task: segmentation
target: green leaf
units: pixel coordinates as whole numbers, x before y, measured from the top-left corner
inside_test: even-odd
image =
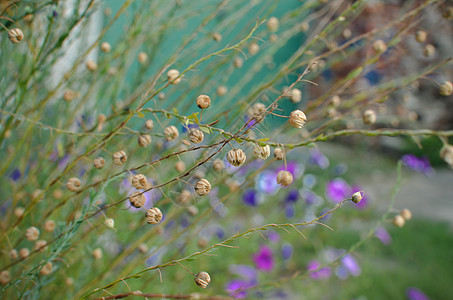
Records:
[[[236,142],[240,143],[239,144],[243,143],[243,140],[240,138],[235,138]]]
[[[209,134],[211,133],[210,128],[208,127],[200,126],[199,129],[203,132]]]
[[[175,114],[179,114],[179,111],[174,107],[173,106],[173,111]]]
[[[263,142],[259,142],[258,144],[262,147],[265,147],[267,144]]]
[[[255,140],[259,142],[264,142],[269,140],[269,138],[262,138],[260,139]]]
[[[144,117],[144,114],[141,112],[137,112],[137,116],[138,116],[142,118]]]

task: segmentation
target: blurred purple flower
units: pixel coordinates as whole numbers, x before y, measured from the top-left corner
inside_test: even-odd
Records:
[[[375,230],[375,235],[383,244],[387,245],[391,244],[392,240],[391,236],[390,235],[385,228],[381,227],[380,227]]]
[[[321,169],[325,169],[329,166],[329,162],[328,158],[324,155],[323,155],[319,149],[315,148],[314,148],[310,150],[310,153],[309,162],[320,167]]]
[[[406,293],[408,300],[429,300],[429,299],[420,289],[413,287],[409,287],[406,291]]]
[[[299,197],[299,193],[297,189],[291,189],[288,193],[285,200],[287,201],[285,202],[290,202],[292,203],[297,202],[297,201]]]
[[[217,227],[216,234],[219,239],[223,239],[225,237],[225,233],[223,229],[219,227],[218,229]]]
[[[267,246],[261,246],[260,250],[255,254],[253,256],[254,261],[257,268],[258,269],[262,271],[268,272],[272,270],[274,266],[274,262],[272,250]]]
[[[285,261],[286,260],[290,259],[293,253],[293,246],[291,244],[287,243],[286,243],[284,244],[283,244],[281,249],[282,257]]]
[[[353,203],[354,206],[360,209],[364,209],[368,206],[369,202],[369,200],[365,191],[363,194],[363,197],[359,203]],[[355,192],[362,191],[364,190],[360,187],[361,186],[355,185],[353,187],[352,185],[351,197]]]
[[[430,164],[429,159],[426,157],[422,157],[420,158],[414,155],[410,154],[407,154],[402,156],[402,161],[404,165],[413,170],[422,173],[427,176],[433,175],[434,171]]]
[[[21,175],[21,173],[19,169],[14,169],[10,175],[10,178],[14,181],[18,181],[20,179]]]
[[[277,168],[274,175],[274,181],[276,181],[275,179],[276,173],[277,175],[279,171],[284,170],[289,171],[293,176],[295,178],[302,174],[304,170],[304,166],[299,163],[296,161],[288,161],[286,167],[283,165]]]
[[[243,202],[247,205],[252,206],[256,206],[258,205],[258,201],[257,192],[255,189],[248,189],[244,192],[243,197]]]
[[[59,160],[58,164],[58,168],[62,170],[66,167],[69,161],[69,157],[71,157],[67,154],[66,154]]]
[[[232,297],[237,299],[241,299],[246,297],[247,295],[247,291],[245,290],[240,290],[242,289],[246,289],[252,286],[248,281],[237,279],[235,279],[227,283],[225,288],[228,294]]]
[[[328,182],[326,186],[326,194],[329,199],[336,203],[338,203],[347,198],[351,196],[351,188],[344,179],[340,178],[336,178]]]
[[[278,232],[271,230],[273,231],[268,231],[268,232],[267,236],[270,241],[274,243],[278,242],[280,239],[280,234],[279,236]]]
[[[317,280],[329,278],[331,274],[331,270],[330,267],[326,267],[320,268],[321,267],[321,263],[317,260],[313,260],[308,263],[307,269],[310,273],[309,275],[312,279]]]
[[[341,263],[344,268],[352,275],[356,277],[360,275],[361,273],[361,269],[357,262],[353,256],[349,254],[348,254],[342,258]]]
[[[245,116],[244,119],[247,123],[246,122],[247,129],[251,127],[256,124],[256,119],[252,118],[249,118],[248,116]]]
[[[233,274],[235,274],[241,277],[247,281],[255,283],[257,279],[257,271],[253,266],[247,265],[237,265],[233,264],[228,267],[229,272]]]
[[[302,197],[305,201],[307,205],[318,205],[322,202],[321,198],[311,191],[306,189],[304,189],[302,193]]]
[[[266,194],[274,194],[278,187],[278,185],[276,181],[276,175],[271,171],[262,171],[257,177],[257,182],[256,186],[258,190]]]
[[[306,188],[311,189],[313,188],[317,181],[317,179],[315,175],[311,174],[305,174],[303,178],[303,186]]]
[[[290,218],[294,217],[295,213],[295,211],[294,204],[292,203],[286,203],[285,206],[285,214],[286,218]]]

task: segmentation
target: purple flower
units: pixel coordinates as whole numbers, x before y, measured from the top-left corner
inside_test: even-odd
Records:
[[[331,273],[331,269],[328,267],[319,268],[321,267],[321,263],[317,260],[313,260],[308,263],[307,269],[310,273],[309,275],[312,279],[317,280],[329,278]]]
[[[257,268],[258,269],[262,271],[268,272],[272,270],[274,266],[274,262],[272,250],[267,246],[261,246],[260,250],[255,254],[253,256],[254,261]]]
[[[310,150],[310,155],[309,162],[320,167],[321,169],[325,169],[329,166],[329,162],[328,158],[321,153],[317,148],[314,148]]]
[[[348,271],[348,273],[356,277],[360,275],[361,273],[361,269],[357,262],[352,255],[348,254],[347,255],[343,257],[341,261],[341,265]]]
[[[229,272],[237,275],[249,282],[256,283],[257,279],[257,270],[253,267],[249,265],[235,265],[233,264],[228,267]]]
[[[247,116],[245,116],[244,119],[245,120],[247,125],[246,126],[247,129],[250,128],[256,124],[256,119],[252,118],[250,118]]]
[[[246,297],[247,296],[247,292],[248,291],[244,290],[252,286],[248,281],[237,279],[235,279],[227,283],[225,288],[228,294],[232,297],[237,299],[241,299]]]
[[[287,201],[285,202],[290,202],[292,203],[297,202],[297,201],[299,197],[299,193],[297,189],[293,189],[289,191],[287,195],[285,200]]]
[[[267,236],[270,241],[274,243],[278,242],[280,240],[280,236],[277,232],[272,230],[273,231],[268,231],[268,232]]]
[[[287,243],[286,243],[284,244],[283,244],[281,249],[282,257],[285,261],[286,260],[290,259],[293,253],[293,246],[291,244]]]
[[[285,214],[286,218],[290,218],[294,217],[295,213],[295,211],[294,204],[292,203],[286,203],[285,206]]]
[[[392,240],[392,239],[390,235],[383,227],[378,227],[375,232],[375,236],[384,244],[387,245],[391,244]]]
[[[288,171],[292,174],[294,178],[298,177],[299,175],[303,173],[304,169],[303,165],[301,165],[297,162],[295,161],[292,161],[288,162],[286,167],[283,165],[278,168],[277,169],[275,173],[276,174],[278,174],[279,171],[284,170]],[[274,182],[275,180],[275,175],[274,176]]]
[[[322,202],[321,198],[311,191],[309,190],[303,190],[302,195],[302,197],[305,201],[307,205],[318,205]]]
[[[10,176],[10,178],[14,181],[18,181],[20,179],[21,175],[21,173],[19,169],[14,169]]]
[[[347,184],[345,180],[341,178],[337,178],[328,182],[326,186],[326,194],[329,199],[336,203],[338,203],[347,198],[351,196],[351,187]]]
[[[369,200],[365,191],[363,194],[363,197],[359,203],[353,203],[354,206],[360,209],[364,209],[368,206],[369,202]],[[363,190],[360,186],[356,185],[355,184],[352,188],[351,194],[353,194],[356,192],[363,191]]]
[[[410,300],[429,300],[429,299],[420,289],[413,287],[409,287],[406,291],[407,298]]]
[[[404,165],[411,169],[415,171],[420,172],[427,176],[433,175],[434,171],[430,164],[429,159],[426,157],[422,157],[420,158],[414,155],[410,154],[405,154],[407,155],[403,155],[401,159]]]
[[[275,193],[278,188],[278,185],[276,181],[276,177],[273,171],[262,171],[257,177],[257,181],[256,186],[258,190],[266,194],[271,194]]]
[[[243,197],[243,202],[247,205],[252,206],[256,206],[258,205],[258,201],[257,192],[255,189],[248,189],[244,192]]]

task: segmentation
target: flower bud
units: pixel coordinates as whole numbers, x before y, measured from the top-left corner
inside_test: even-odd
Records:
[[[186,169],[185,163],[182,161],[177,161],[175,164],[175,168],[177,172],[181,173],[182,172]]]
[[[149,135],[141,135],[138,137],[138,141],[137,141],[139,146],[142,147],[147,147],[151,142],[151,136]]]
[[[255,42],[253,42],[249,44],[248,49],[250,55],[254,55],[258,53],[259,49],[259,45]]]
[[[96,62],[92,61],[93,60],[90,60],[86,61],[86,67],[89,71],[93,72],[97,70],[98,67]]]
[[[410,210],[405,208],[405,209],[402,210],[400,214],[406,221],[410,220],[412,218],[412,214]]]
[[[277,177],[277,183],[283,185],[281,186],[286,186],[290,185],[293,181],[293,177],[291,173],[288,171],[286,171],[282,170],[278,172]]]
[[[211,185],[209,181],[205,179],[201,179],[195,183],[195,192],[200,196],[204,196],[208,194],[211,190]]]
[[[127,156],[125,151],[118,151],[113,154],[113,163],[116,165],[120,165],[124,164],[127,160]]]
[[[206,288],[209,284],[211,280],[211,279],[208,273],[203,271],[201,272],[199,272],[195,277],[195,283],[199,286],[203,288]]]
[[[140,208],[141,207],[145,204],[146,200],[145,196],[140,192],[136,192],[129,196],[129,200],[131,205],[136,208]]]
[[[161,221],[163,217],[162,213],[159,208],[155,207],[148,209],[145,215],[146,220],[148,224],[157,224]]]
[[[289,118],[289,123],[294,127],[298,128],[302,128],[306,122],[307,120],[306,115],[300,110],[294,110],[296,111],[292,111]]]
[[[205,109],[209,107],[210,106],[211,100],[209,96],[205,95],[199,95],[196,100],[196,102],[197,106],[201,109]]]
[[[202,131],[198,129],[194,129],[189,132],[189,138],[192,143],[201,143],[203,141],[204,137],[204,135]]]
[[[66,186],[68,190],[72,192],[76,192],[80,190],[81,186],[81,183],[79,179],[75,177],[72,177],[68,179]]]
[[[267,145],[263,147],[257,144],[255,144],[253,152],[256,157],[260,159],[267,159],[270,155],[270,147],[271,146]]]
[[[302,93],[299,89],[295,88],[289,91],[290,97],[291,102],[296,103],[300,102],[302,98]]]
[[[218,88],[217,86],[216,92],[218,96],[224,96],[227,92],[227,88],[224,86],[219,86]]]
[[[94,249],[92,253],[93,257],[97,260],[102,259],[103,255],[103,252],[101,248],[97,248],[95,249]]]
[[[142,174],[138,174],[134,176],[133,177],[131,181],[132,185],[133,186],[137,189],[146,189],[148,185],[148,182],[146,177]]]
[[[139,52],[138,56],[137,60],[138,58],[139,63],[143,65],[144,64],[146,63],[148,59],[148,55],[144,52]]]
[[[376,114],[373,110],[367,109],[369,110],[365,110],[362,115],[363,123],[366,124],[374,124],[376,121]]]
[[[24,35],[21,29],[17,28],[15,28],[8,31],[8,37],[10,41],[14,44],[18,44],[19,43],[23,40],[24,36]]]
[[[102,169],[104,167],[105,163],[105,159],[102,157],[98,157],[93,160],[93,164],[96,169]]]
[[[361,191],[357,191],[359,192],[355,192],[352,196],[352,201],[355,203],[359,203],[363,198],[363,192]]]
[[[30,250],[27,248],[22,248],[19,252],[19,256],[22,258],[27,258],[30,254]]]
[[[230,150],[227,155],[227,161],[232,165],[237,167],[241,165],[245,162],[246,158],[246,156],[242,149],[232,149],[234,150]]]
[[[175,140],[175,139],[179,137],[179,133],[177,128],[175,126],[171,125],[171,126],[166,127],[164,131],[164,135],[166,136],[166,140],[169,141]]]
[[[382,40],[378,40],[374,41],[372,46],[374,51],[378,54],[385,52],[387,50],[387,46],[385,42]]]

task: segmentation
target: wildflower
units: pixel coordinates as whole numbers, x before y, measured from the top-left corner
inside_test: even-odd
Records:
[[[35,241],[39,238],[40,232],[36,227],[32,226],[27,229],[25,233],[25,236],[28,241]]]
[[[290,185],[293,181],[293,176],[290,172],[281,170],[283,171],[278,172],[277,177],[277,183],[283,185],[281,186],[286,186]]]
[[[211,190],[211,185],[209,181],[205,179],[201,179],[195,183],[195,192],[200,196],[204,196],[208,194]]]
[[[210,283],[211,279],[208,273],[203,271],[197,274],[194,279],[196,284],[201,287],[204,288],[206,288]]]
[[[246,297],[247,293],[246,289],[252,286],[253,284],[245,280],[237,279],[235,279],[227,283],[225,288],[228,294],[232,297],[238,299],[242,299]]]
[[[429,158],[423,157],[420,158],[414,155],[410,154],[405,154],[401,159],[404,165],[411,169],[415,171],[420,172],[427,176],[431,175],[434,171],[430,164],[430,163],[428,159]]]
[[[203,141],[204,137],[204,135],[202,131],[198,129],[194,129],[189,132],[189,138],[192,143],[201,143]]]
[[[294,249],[292,245],[288,243],[286,243],[282,245],[281,250],[282,257],[285,261],[286,260],[290,259],[294,251]]]
[[[147,210],[145,217],[148,224],[155,224],[159,223],[162,219],[163,217],[162,213],[159,208],[155,207],[154,207]]]
[[[289,118],[289,123],[294,127],[298,128],[302,128],[306,122],[307,120],[306,115],[300,110],[294,110],[296,111],[292,111]]]
[[[346,181],[340,178],[336,178],[336,179],[329,181],[326,186],[326,194],[329,199],[336,203],[339,203],[350,195],[350,190],[351,190],[350,186],[346,183]]]
[[[270,146],[268,145],[266,145],[263,147],[257,144],[255,144],[253,152],[256,157],[260,159],[267,159],[270,155]]]
[[[268,272],[272,270],[274,266],[274,262],[272,250],[269,247],[265,246],[261,246],[259,252],[253,255],[253,259],[255,263],[257,269],[261,270],[262,271]]]
[[[145,125],[146,129],[151,130],[153,129],[154,125],[154,124],[153,120],[146,120]]]
[[[330,163],[328,159],[325,155],[323,155],[321,151],[320,151],[316,148],[312,148],[314,149],[310,149],[310,153],[309,162],[320,167],[322,169],[326,169],[329,165]]]
[[[242,149],[234,149],[232,150],[230,150],[227,155],[227,161],[232,165],[236,167],[240,166],[241,165],[245,162],[246,158],[246,156]]]
[[[359,265],[353,256],[349,254],[346,254],[341,260],[341,266],[343,266],[348,272],[350,274],[356,277],[360,275],[361,273],[361,269]]]
[[[171,125],[171,126],[166,127],[164,131],[164,135],[166,136],[166,140],[169,141],[175,140],[175,139],[179,137],[179,132],[177,128],[175,126]]]
[[[429,298],[419,289],[414,287],[410,287],[406,290],[406,294],[409,300],[429,300]]]
[[[79,179],[75,177],[70,177],[66,184],[67,189],[72,192],[76,192],[80,190],[81,186],[81,183]]]
[[[373,110],[367,109],[369,110],[365,110],[362,115],[363,123],[368,125],[370,124],[374,124],[376,121],[376,114]]]
[[[392,241],[392,239],[390,235],[385,228],[381,227],[377,228],[374,234],[384,245],[389,245]]]
[[[141,135],[139,136],[137,141],[139,146],[142,147],[147,147],[151,142],[151,136],[149,135]]]
[[[258,175],[257,180],[257,189],[262,192],[268,194],[272,194],[278,189],[278,185],[275,179],[275,173],[271,171],[263,171]]]
[[[211,102],[211,98],[209,96],[205,95],[199,95],[196,100],[196,102],[197,106],[201,109],[205,109],[209,107]]]
[[[309,272],[309,276],[313,279],[315,280],[319,280],[329,278],[331,274],[331,270],[329,267],[325,267],[321,268],[321,264],[318,260],[313,260],[308,263],[307,270]]]
[[[244,192],[243,197],[243,201],[246,205],[253,206],[257,206],[258,204],[258,200],[257,191],[254,189],[248,189]]]
[[[21,177],[21,173],[19,169],[14,169],[10,176],[10,178],[14,181],[18,181]]]
[[[116,165],[121,165],[125,163],[126,162],[128,157],[127,156],[125,151],[118,151],[113,154],[113,163]]]
[[[17,28],[15,28],[8,31],[8,37],[10,41],[14,44],[18,44],[19,43],[23,40],[24,36],[24,35],[21,29]]]
[[[104,167],[105,163],[105,159],[102,157],[98,157],[93,160],[93,164],[96,169],[102,169]]]

